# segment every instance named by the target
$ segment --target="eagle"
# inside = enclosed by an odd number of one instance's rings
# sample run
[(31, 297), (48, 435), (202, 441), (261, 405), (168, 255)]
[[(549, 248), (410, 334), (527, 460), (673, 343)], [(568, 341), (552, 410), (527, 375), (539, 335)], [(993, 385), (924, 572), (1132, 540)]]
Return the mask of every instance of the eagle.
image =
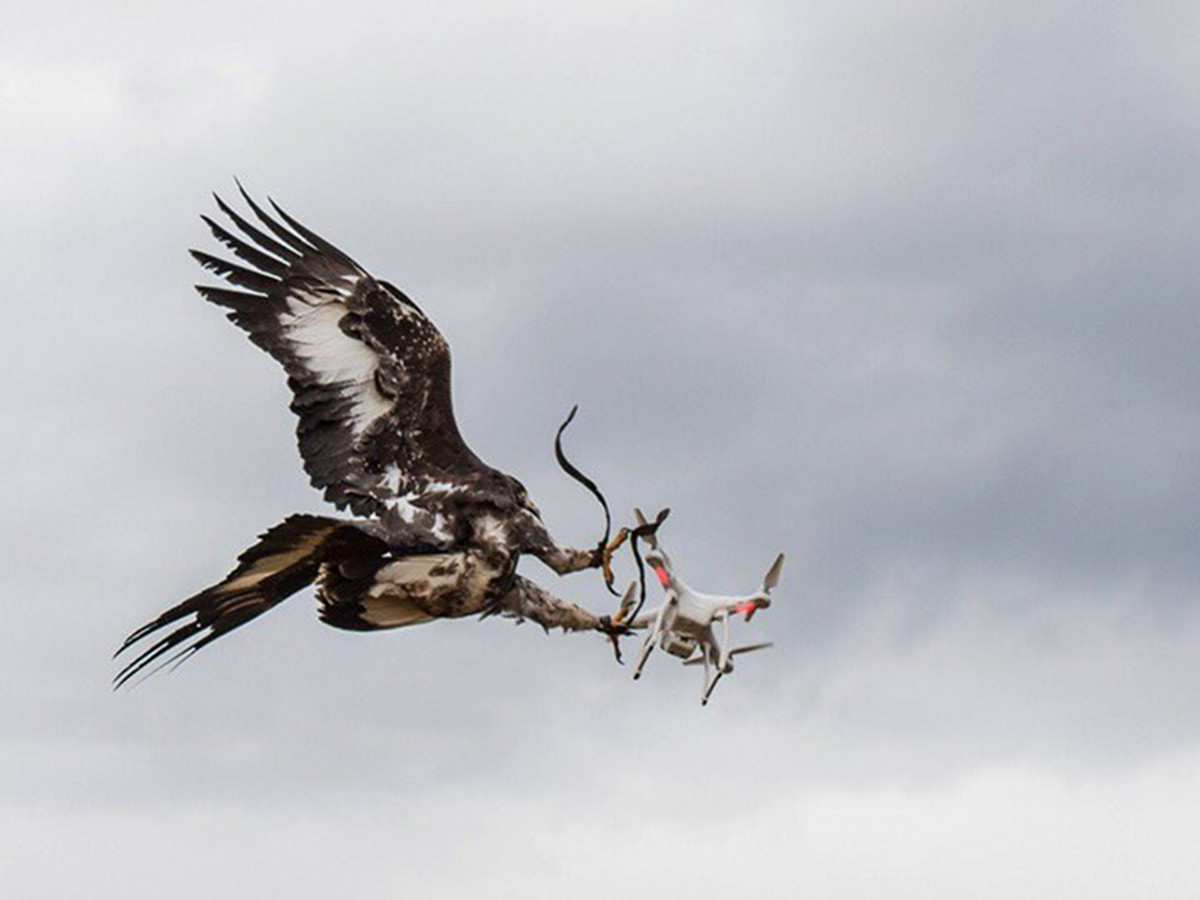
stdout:
[(613, 640), (627, 629), (557, 597), (515, 571), (521, 555), (533, 555), (559, 575), (606, 566), (611, 547), (577, 549), (556, 542), (520, 480), (484, 463), (462, 439), (452, 407), (450, 349), (443, 335), (412, 299), (389, 282), (376, 279), (349, 256), (268, 200), (268, 212), (237, 184), (250, 213), (245, 216), (214, 194), (226, 224), (205, 214), (200, 217), (235, 261), (194, 249), (190, 255), (226, 284), (196, 286), (204, 299), (226, 310), (227, 317), (284, 368), (292, 395), (300, 454), (311, 484), (350, 519), (295, 513), (261, 535), (223, 580), (168, 609), (127, 636), (115, 655), (133, 654), (113, 679), (117, 689), (141, 673), (184, 661), (211, 642), (254, 619), (314, 582), (320, 620), (331, 626), (360, 632), (400, 628), (440, 619), (497, 614), (568, 631), (598, 631)]

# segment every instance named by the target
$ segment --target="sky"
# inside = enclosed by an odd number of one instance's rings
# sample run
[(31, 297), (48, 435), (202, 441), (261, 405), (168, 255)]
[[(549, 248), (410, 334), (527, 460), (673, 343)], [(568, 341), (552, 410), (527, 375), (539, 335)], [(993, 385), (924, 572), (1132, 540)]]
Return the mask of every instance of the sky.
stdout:
[[(0, 252), (5, 260), (2, 539), (5, 620), (0, 647), (0, 895), (27, 897), (539, 897), (1190, 898), (1200, 894), (1192, 836), (1200, 831), (1200, 468), (1200, 355), (1196, 351), (1200, 240), (1200, 13), (1194, 4), (777, 2), (216, 3), (7, 3), (0, 7)], [(575, 402), (582, 411), (566, 438), (570, 457), (600, 483), (624, 523), (633, 507), (673, 509), (661, 538), (690, 584), (720, 593), (751, 590), (779, 550), (789, 558), (773, 605), (738, 633), (777, 647), (745, 658), (702, 710), (697, 673), (656, 655), (636, 685), (600, 639), (474, 619), (364, 636), (321, 626), (307, 591), (168, 674), (113, 695), (111, 652), (132, 628), (223, 575), (254, 536), (294, 511), (329, 512), (300, 469), (282, 372), (191, 290), (202, 275), (185, 249), (214, 249), (200, 218), (237, 176), (414, 297), (452, 344), (457, 420), (479, 456), (522, 479), (558, 538), (587, 547), (601, 531), (598, 507), (552, 460), (553, 431)], [(528, 561), (522, 572), (598, 612), (613, 604), (593, 574), (562, 579)]]

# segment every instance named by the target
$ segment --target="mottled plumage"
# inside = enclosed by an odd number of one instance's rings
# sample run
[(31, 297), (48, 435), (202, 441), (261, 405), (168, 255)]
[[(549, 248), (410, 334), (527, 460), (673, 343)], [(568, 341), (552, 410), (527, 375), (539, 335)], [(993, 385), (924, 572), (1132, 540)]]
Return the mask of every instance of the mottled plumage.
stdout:
[(372, 276), (347, 255), (272, 204), (273, 216), (242, 192), (257, 225), (216, 197), (232, 229), (207, 216), (201, 217), (238, 263), (205, 252), (191, 251), (201, 265), (225, 280), (228, 286), (199, 285), (197, 289), (284, 367), (292, 394), (300, 453), (312, 483), (337, 507), (357, 517), (351, 521), (296, 514), (262, 535), (225, 580), (172, 608), (130, 635), (117, 653), (138, 645), (140, 651), (116, 676), (118, 686), (156, 662), (180, 660), (315, 581), (321, 620), (342, 629), (373, 630), (488, 612), (533, 619), (548, 628), (612, 631), (608, 621), (557, 599), (514, 573), (520, 554), (534, 554), (561, 575), (599, 564), (599, 553), (559, 546), (551, 537), (521, 484), (513, 477), (485, 465), (462, 440), (452, 411), (449, 344), (416, 304), (399, 289)]

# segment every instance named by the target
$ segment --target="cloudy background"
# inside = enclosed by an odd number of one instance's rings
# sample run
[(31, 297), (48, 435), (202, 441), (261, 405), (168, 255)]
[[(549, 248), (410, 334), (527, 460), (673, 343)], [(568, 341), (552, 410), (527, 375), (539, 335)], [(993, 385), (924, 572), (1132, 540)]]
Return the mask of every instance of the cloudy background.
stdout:
[[(1194, 4), (994, 3), (221, 3), (4, 4), (0, 9), (0, 248), (4, 261), (4, 624), (0, 631), (0, 890), (5, 897), (605, 897), (1194, 897), (1200, 894), (1200, 658), (1198, 252), (1200, 248), (1200, 17)], [(712, 591), (749, 589), (778, 549), (789, 555), (778, 602), (744, 631), (779, 646), (748, 659), (701, 711), (697, 673), (657, 657), (636, 686), (599, 639), (471, 621), (368, 636), (319, 626), (307, 592), (170, 675), (113, 696), (109, 652), (132, 627), (223, 574), (255, 534), (296, 510), (323, 511), (299, 468), (281, 372), (190, 290), (199, 273), (184, 249), (207, 243), (199, 215), (236, 174), (414, 295), (454, 346), (458, 419), (479, 455), (523, 478), (559, 536), (586, 545), (598, 536), (598, 509), (552, 462), (552, 432), (572, 403), (583, 404), (568, 450), (620, 509), (673, 507), (664, 538), (691, 582)], [(575, 576), (555, 588), (598, 610), (610, 605), (594, 577)]]

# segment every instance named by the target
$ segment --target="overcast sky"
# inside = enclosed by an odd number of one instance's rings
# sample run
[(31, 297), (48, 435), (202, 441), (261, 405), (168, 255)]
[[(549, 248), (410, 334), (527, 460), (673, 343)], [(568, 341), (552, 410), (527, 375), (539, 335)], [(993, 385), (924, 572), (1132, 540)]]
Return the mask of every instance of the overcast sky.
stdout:
[[(0, 640), (0, 895), (16, 897), (473, 897), (1192, 898), (1200, 894), (1200, 607), (1200, 352), (1200, 17), (1195, 4), (774, 2), (10, 4), (0, 5), (0, 248), (4, 262), (4, 621)], [(656, 656), (635, 685), (599, 639), (470, 620), (362, 636), (319, 625), (308, 591), (170, 674), (113, 696), (109, 654), (132, 627), (222, 576), (255, 535), (295, 511), (326, 512), (299, 466), (282, 372), (190, 288), (201, 274), (184, 250), (210, 246), (199, 217), (237, 176), (415, 297), (454, 347), (456, 409), (465, 437), (485, 460), (522, 478), (560, 539), (590, 545), (602, 524), (592, 500), (553, 465), (552, 432), (573, 403), (582, 405), (567, 445), (627, 522), (631, 506), (674, 509), (662, 539), (692, 584), (713, 591), (749, 590), (779, 549), (789, 554), (777, 602), (742, 632), (778, 647), (746, 659), (702, 711), (697, 672)], [(612, 606), (593, 575), (560, 581), (534, 562), (523, 572), (599, 612)]]

